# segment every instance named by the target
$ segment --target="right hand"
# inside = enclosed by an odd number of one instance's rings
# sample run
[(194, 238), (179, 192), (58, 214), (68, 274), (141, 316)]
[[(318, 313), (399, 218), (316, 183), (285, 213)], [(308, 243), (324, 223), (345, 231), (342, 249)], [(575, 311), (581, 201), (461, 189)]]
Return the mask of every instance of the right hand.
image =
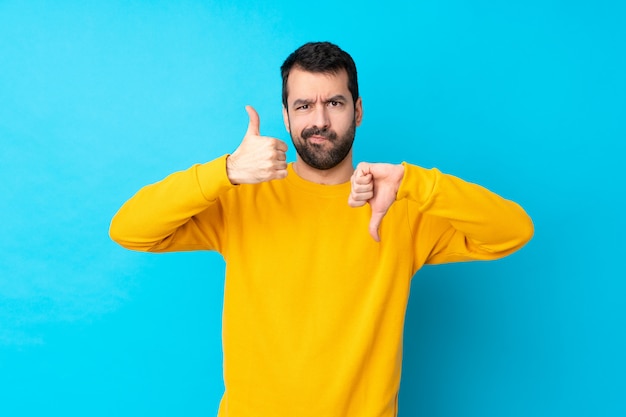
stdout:
[(276, 179), (281, 179), (287, 177), (287, 165), (286, 158), (287, 144), (277, 138), (260, 136), (260, 121), (259, 116), (255, 109), (250, 106), (245, 106), (249, 117), (249, 123), (247, 131), (240, 145), (232, 154), (227, 157), (226, 163), (227, 175), (232, 184), (253, 184)]

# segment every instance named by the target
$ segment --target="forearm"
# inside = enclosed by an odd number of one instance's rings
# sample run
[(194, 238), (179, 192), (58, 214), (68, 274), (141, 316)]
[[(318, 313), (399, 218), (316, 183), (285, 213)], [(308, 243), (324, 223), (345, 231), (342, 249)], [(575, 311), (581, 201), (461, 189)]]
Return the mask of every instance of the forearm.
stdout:
[(422, 213), (444, 219), (455, 229), (457, 235), (450, 244), (463, 245), (463, 248), (455, 247), (450, 250), (457, 252), (464, 250), (473, 258), (482, 259), (491, 259), (506, 255), (520, 248), (529, 241), (533, 234), (533, 224), (530, 218), (518, 204), (503, 198), (481, 186), (464, 181), (454, 176), (443, 174), (436, 169), (432, 170), (405, 164), (405, 174), (398, 193), (398, 199), (407, 198), (417, 203), (418, 210)]
[[(194, 216), (210, 207), (220, 194), (233, 187), (225, 173), (225, 156), (202, 165), (195, 165), (187, 170), (174, 173), (161, 181), (144, 187), (123, 205), (111, 221), (110, 235), (113, 240), (126, 248), (143, 251), (160, 250), (182, 250), (202, 243), (197, 241), (198, 233), (193, 230), (195, 226), (192, 220)], [(177, 241), (179, 248), (166, 249), (176, 232), (180, 235)]]

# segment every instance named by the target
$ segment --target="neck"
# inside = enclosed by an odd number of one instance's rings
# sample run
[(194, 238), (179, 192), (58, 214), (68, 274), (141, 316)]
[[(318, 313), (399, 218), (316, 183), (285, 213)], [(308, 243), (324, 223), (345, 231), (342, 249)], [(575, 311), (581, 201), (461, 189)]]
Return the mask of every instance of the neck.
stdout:
[(349, 181), (354, 171), (352, 163), (352, 150), (346, 157), (346, 158), (336, 166), (327, 170), (321, 170), (314, 168), (307, 164), (298, 156), (293, 165), (293, 169), (298, 176), (305, 180), (316, 183), (326, 185), (335, 185), (344, 183)]

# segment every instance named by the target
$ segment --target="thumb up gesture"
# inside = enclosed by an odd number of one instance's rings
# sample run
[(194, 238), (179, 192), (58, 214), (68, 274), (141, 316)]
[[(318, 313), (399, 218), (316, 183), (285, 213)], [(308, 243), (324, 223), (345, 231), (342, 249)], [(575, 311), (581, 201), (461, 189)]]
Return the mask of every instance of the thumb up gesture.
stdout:
[(283, 178), (287, 176), (286, 152), (288, 148), (285, 142), (275, 138), (260, 135), (260, 118), (255, 109), (250, 106), (245, 106), (249, 119), (248, 128), (244, 137), (238, 148), (227, 158), (226, 163), (227, 175), (232, 184), (251, 184)]

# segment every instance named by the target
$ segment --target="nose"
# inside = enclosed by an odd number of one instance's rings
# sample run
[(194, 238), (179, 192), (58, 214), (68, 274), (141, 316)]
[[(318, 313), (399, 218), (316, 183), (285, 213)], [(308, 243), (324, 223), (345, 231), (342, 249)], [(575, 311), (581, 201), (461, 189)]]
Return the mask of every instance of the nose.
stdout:
[(330, 120), (328, 114), (327, 107), (324, 105), (320, 106), (316, 106), (315, 109), (313, 124), (317, 127), (321, 129), (330, 127)]

